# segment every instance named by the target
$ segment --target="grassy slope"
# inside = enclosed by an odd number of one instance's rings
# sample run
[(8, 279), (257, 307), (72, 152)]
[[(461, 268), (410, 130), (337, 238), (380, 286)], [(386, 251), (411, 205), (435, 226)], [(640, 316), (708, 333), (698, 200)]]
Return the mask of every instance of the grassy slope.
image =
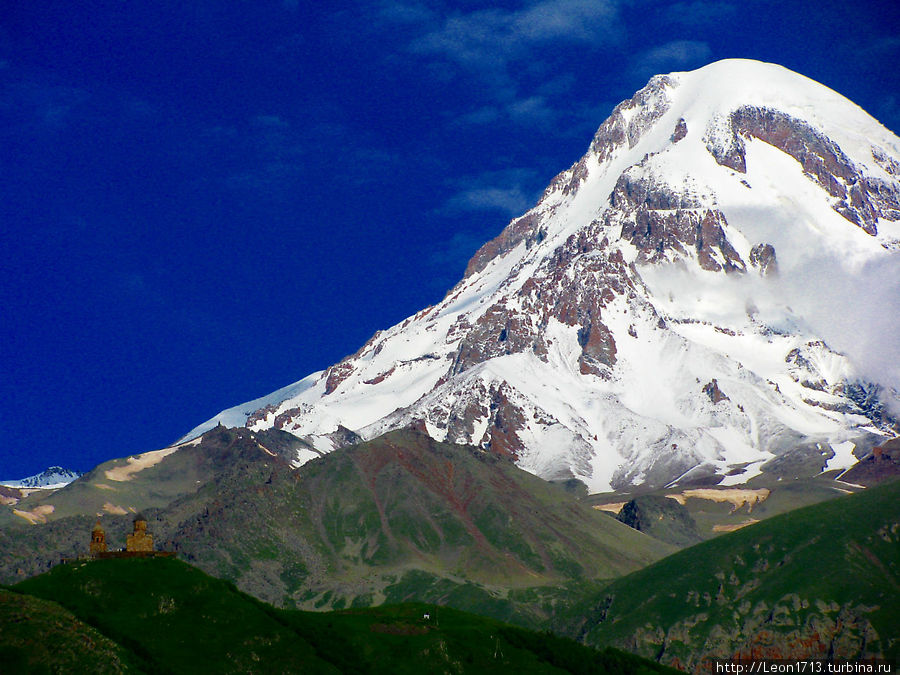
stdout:
[(537, 479), (504, 460), (463, 447), (441, 444), (415, 432), (398, 432), (308, 463), (296, 471), (252, 463), (170, 507), (168, 517), (179, 524), (169, 538), (185, 557), (215, 575), (235, 580), (241, 588), (273, 603), (312, 609), (336, 609), (416, 599), (447, 602), (464, 609), (532, 625), (547, 618), (543, 608), (565, 593), (559, 587), (618, 576), (662, 557), (673, 549), (587, 508), (562, 488)]
[[(130, 559), (95, 561), (59, 566), (48, 573), (21, 583), (14, 589), (29, 596), (13, 596), (24, 602), (53, 604), (30, 596), (56, 601), (80, 619), (128, 648), (132, 661), (151, 672), (250, 672), (481, 673), (500, 672), (555, 673), (660, 673), (659, 667), (617, 651), (598, 652), (568, 640), (522, 630), (485, 618), (453, 610), (415, 604), (323, 614), (274, 609), (175, 559)], [(42, 654), (34, 645), (16, 648), (7, 644), (8, 625), (0, 624), (0, 649), (11, 658), (22, 658), (23, 653)], [(41, 636), (31, 637), (40, 646)], [(98, 661), (109, 657), (98, 652)]]
[[(150, 529), (159, 541), (165, 537), (169, 528), (165, 513), (177, 500), (190, 499), (204, 484), (213, 486), (206, 492), (214, 494), (218, 483), (225, 476), (234, 474), (236, 469), (258, 464), (265, 469), (272, 464), (286, 465), (283, 455), (293, 457), (293, 448), (304, 443), (289, 434), (275, 430), (258, 433), (217, 428), (206, 433), (199, 444), (185, 445), (156, 464), (135, 473), (126, 481), (110, 481), (105, 476), (107, 470), (127, 464), (126, 459), (115, 459), (100, 465), (65, 488), (52, 492), (35, 493), (13, 507), (0, 508), (0, 581), (10, 583), (46, 571), (62, 557), (75, 557), (86, 552), (85, 535), (92, 528), (98, 514), (102, 514), (102, 521), (111, 549), (124, 546), (126, 534), (131, 531), (131, 516), (134, 511), (143, 511), (150, 519)], [(47, 523), (31, 525), (13, 513), (13, 508), (28, 510), (40, 506), (53, 506)], [(128, 512), (122, 516), (104, 509), (105, 504), (121, 507)], [(274, 458), (261, 450), (260, 443), (279, 456)]]
[(138, 672), (143, 664), (135, 656), (55, 602), (0, 589), (0, 672), (42, 674), (66, 672), (73, 673), (121, 673)]
[(58, 602), (82, 619), (155, 666), (178, 672), (220, 672), (253, 668), (255, 663), (265, 662), (274, 673), (302, 669), (306, 672), (330, 672), (332, 668), (318, 660), (312, 647), (274, 619), (263, 605), (239, 593), (229, 583), (215, 579), (179, 561), (167, 559), (112, 559), (59, 565), (48, 573), (17, 584), (16, 590)]
[[(129, 466), (128, 458), (118, 458), (102, 463), (61, 490), (36, 492), (20, 501), (14, 508), (28, 511), (40, 506), (51, 506), (53, 511), (44, 515), (50, 522), (71, 516), (102, 513), (115, 513), (117, 509), (131, 512), (164, 507), (180, 497), (194, 493), (199, 486), (211, 480), (226, 467), (246, 456), (248, 447), (258, 454), (257, 441), (282, 457), (293, 457), (293, 449), (305, 445), (303, 441), (285, 432), (274, 430), (259, 432), (240, 431), (242, 438), (236, 442), (236, 430), (212, 429), (196, 444), (185, 444), (153, 464), (128, 475), (126, 480), (112, 480), (108, 474), (114, 470)], [(6, 516), (7, 522), (26, 522), (19, 517)]]
[(893, 482), (861, 493), (802, 508), (686, 549), (646, 568), (615, 581), (580, 609), (587, 618), (575, 620), (586, 643), (624, 645), (644, 655), (684, 665), (695, 665), (703, 655), (728, 656), (742, 650), (760, 655), (823, 655), (822, 650), (853, 657), (861, 653), (882, 653), (895, 659), (900, 651), (900, 482)]

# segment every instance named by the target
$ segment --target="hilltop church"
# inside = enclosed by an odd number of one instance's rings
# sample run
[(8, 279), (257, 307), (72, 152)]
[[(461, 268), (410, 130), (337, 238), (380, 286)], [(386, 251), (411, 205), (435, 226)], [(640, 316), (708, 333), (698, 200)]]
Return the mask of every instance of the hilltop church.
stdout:
[(98, 519), (91, 533), (89, 553), (91, 558), (140, 557), (172, 557), (176, 554), (172, 551), (155, 551), (153, 541), (153, 536), (147, 529), (147, 519), (142, 513), (137, 513), (133, 518), (133, 533), (126, 535), (126, 546), (124, 550), (112, 551), (108, 550), (105, 531)]

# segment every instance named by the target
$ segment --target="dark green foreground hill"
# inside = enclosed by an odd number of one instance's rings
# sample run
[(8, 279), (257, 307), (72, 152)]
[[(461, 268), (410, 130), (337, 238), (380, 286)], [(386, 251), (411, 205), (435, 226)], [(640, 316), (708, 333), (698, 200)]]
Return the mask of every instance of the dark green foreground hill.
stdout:
[(695, 671), (707, 658), (741, 656), (759, 658), (838, 658), (884, 657), (896, 660), (900, 652), (900, 480), (861, 492), (793, 511), (688, 548), (611, 583), (593, 598), (574, 610), (570, 632), (592, 646), (616, 645), (658, 661)]
[(0, 672), (291, 673), (649, 673), (666, 671), (658, 665), (616, 650), (598, 651), (552, 635), (528, 631), (467, 613), (420, 603), (326, 613), (313, 613), (276, 609), (238, 591), (232, 584), (213, 578), (184, 563), (171, 559), (109, 559), (60, 565), (9, 590), (0, 589)]

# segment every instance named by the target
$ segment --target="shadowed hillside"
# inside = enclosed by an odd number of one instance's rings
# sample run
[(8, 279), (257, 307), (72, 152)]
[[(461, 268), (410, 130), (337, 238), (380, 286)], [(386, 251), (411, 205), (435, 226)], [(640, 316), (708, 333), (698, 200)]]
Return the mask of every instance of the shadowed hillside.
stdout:
[[(52, 672), (58, 663), (75, 664), (70, 672), (239, 673), (585, 673), (654, 673), (666, 669), (617, 650), (596, 651), (565, 639), (515, 628), (489, 619), (432, 605), (414, 604), (322, 614), (279, 610), (260, 602), (182, 562), (168, 559), (113, 559), (61, 565), (50, 572), (19, 584), (14, 592), (0, 591), (0, 609), (15, 605), (19, 614), (3, 611), (0, 627), (0, 653), (8, 658), (3, 663), (27, 664), (29, 672)], [(29, 625), (56, 614), (55, 632), (46, 639), (35, 633), (25, 636), (10, 622), (24, 617)], [(84, 648), (77, 654), (81, 661), (63, 661), (47, 647), (63, 643), (75, 644), (86, 639), (98, 648), (89, 656)]]

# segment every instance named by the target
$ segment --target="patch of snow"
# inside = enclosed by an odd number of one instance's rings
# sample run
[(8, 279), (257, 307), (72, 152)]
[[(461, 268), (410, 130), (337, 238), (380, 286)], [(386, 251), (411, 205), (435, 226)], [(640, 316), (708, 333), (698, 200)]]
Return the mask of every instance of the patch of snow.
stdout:
[(827, 462), (822, 473), (837, 470), (844, 472), (856, 464), (859, 460), (852, 454), (856, 446), (852, 441), (846, 441), (841, 443), (835, 443), (831, 445), (834, 454)]

